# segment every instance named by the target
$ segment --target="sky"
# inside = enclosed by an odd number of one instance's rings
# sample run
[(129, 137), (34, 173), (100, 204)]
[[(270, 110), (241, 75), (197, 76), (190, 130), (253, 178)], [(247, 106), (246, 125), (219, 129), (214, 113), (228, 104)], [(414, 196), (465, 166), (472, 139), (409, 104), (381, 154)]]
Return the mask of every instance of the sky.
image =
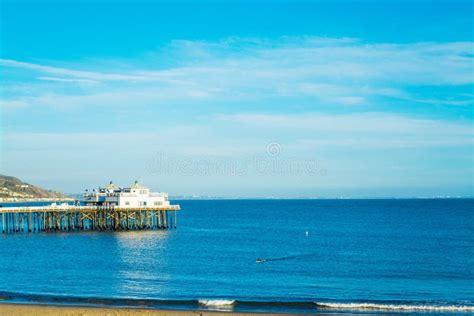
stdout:
[(473, 1), (387, 1), (123, 1), (50, 1), (0, 0), (0, 173), (19, 177), (25, 181), (62, 192), (75, 193), (113, 181), (123, 187), (137, 180), (154, 189), (169, 192), (172, 196), (185, 195), (233, 197), (403, 197), (474, 196), (474, 89)]

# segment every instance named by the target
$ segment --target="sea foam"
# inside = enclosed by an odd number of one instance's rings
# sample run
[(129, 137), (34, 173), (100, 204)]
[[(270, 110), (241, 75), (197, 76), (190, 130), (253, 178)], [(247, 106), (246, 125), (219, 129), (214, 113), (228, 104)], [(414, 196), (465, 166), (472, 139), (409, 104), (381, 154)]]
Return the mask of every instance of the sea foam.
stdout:
[(389, 304), (367, 303), (335, 303), (319, 302), (315, 302), (318, 308), (324, 308), (330, 309), (349, 310), (382, 310), (405, 311), (428, 311), (451, 312), (474, 312), (474, 306), (468, 306), (448, 305), (444, 306), (440, 305), (418, 305), (396, 304)]
[(235, 300), (198, 300), (199, 304), (204, 306), (221, 307), (228, 307), (232, 306), (235, 302)]

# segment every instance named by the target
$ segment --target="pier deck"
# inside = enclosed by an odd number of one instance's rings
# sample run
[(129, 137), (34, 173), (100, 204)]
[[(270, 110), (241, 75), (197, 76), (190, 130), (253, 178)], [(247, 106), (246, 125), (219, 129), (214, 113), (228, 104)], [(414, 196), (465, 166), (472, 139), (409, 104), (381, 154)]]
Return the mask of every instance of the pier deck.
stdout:
[(177, 222), (177, 213), (180, 209), (180, 205), (173, 205), (162, 207), (151, 207), (123, 208), (108, 206), (104, 207), (90, 206), (84, 206), (63, 205), (59, 206), (0, 207), (0, 230), (4, 233), (27, 232), (59, 231), (104, 230), (110, 230), (114, 231), (123, 230), (170, 229), (176, 228)]

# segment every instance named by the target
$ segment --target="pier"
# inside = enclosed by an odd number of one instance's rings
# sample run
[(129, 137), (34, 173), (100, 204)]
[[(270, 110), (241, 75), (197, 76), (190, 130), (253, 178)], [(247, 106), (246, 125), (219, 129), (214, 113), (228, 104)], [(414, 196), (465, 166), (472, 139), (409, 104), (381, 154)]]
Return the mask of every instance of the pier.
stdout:
[(59, 206), (15, 207), (0, 207), (0, 228), (3, 233), (34, 232), (84, 231), (115, 231), (138, 230), (175, 229), (177, 224), (177, 213), (180, 209), (180, 205), (172, 205), (152, 207), (129, 207), (103, 206), (85, 206), (61, 205)]

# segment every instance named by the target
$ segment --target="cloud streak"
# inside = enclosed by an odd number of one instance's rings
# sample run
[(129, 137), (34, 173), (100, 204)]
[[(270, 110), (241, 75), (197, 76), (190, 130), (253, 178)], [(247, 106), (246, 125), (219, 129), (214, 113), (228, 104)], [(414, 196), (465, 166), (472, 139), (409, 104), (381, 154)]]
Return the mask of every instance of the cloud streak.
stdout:
[[(175, 41), (156, 55), (152, 54), (142, 58), (141, 63), (121, 61), (125, 66), (112, 69), (107, 62), (90, 65), (74, 64), (67, 68), (6, 59), (0, 60), (0, 65), (12, 71), (26, 71), (25, 80), (49, 81), (52, 87), (47, 95), (40, 91), (33, 95), (14, 95), (8, 101), (26, 102), (31, 105), (64, 106), (96, 105), (99, 99), (101, 105), (117, 104), (114, 94), (120, 93), (124, 100), (134, 99), (137, 104), (152, 102), (156, 104), (173, 101), (194, 101), (200, 99), (220, 101), (239, 100), (263, 100), (275, 98), (315, 100), (320, 106), (351, 106), (385, 104), (394, 99), (403, 102), (460, 106), (473, 104), (473, 98), (465, 95), (443, 95), (435, 97), (428, 94), (413, 96), (409, 88), (420, 86), (461, 86), (474, 84), (472, 42), (395, 44), (389, 43), (369, 44), (353, 39), (328, 39), (303, 37), (299, 38), (283, 38), (271, 41), (260, 40), (232, 39), (216, 42)], [(164, 65), (160, 56), (174, 53), (180, 59), (173, 65)], [(58, 86), (59, 83), (73, 85), (90, 83), (88, 87), (81, 86), (77, 91)], [(100, 87), (95, 87), (92, 83), (101, 83)], [(101, 71), (83, 71), (88, 68)]]
[(50, 77), (46, 77), (42, 76), (37, 78), (38, 80), (51, 81), (59, 82), (74, 83), (81, 83), (94, 84), (99, 82), (95, 80), (84, 79), (64, 78)]
[[(215, 42), (195, 41), (174, 41), (166, 48), (129, 60), (122, 59), (81, 62), (31, 62), (12, 60), (0, 60), (2, 71), (2, 151), (5, 170), (18, 175), (37, 174), (40, 168), (46, 178), (55, 173), (71, 179), (109, 178), (112, 173), (127, 178), (146, 173), (147, 162), (161, 152), (171, 156), (199, 161), (211, 157), (230, 157), (237, 160), (266, 154), (267, 143), (275, 141), (281, 145), (281, 155), (299, 159), (315, 159), (330, 172), (324, 179), (296, 178), (291, 186), (313, 188), (317, 180), (322, 189), (327, 186), (344, 187), (349, 183), (377, 187), (381, 184), (430, 186), (441, 179), (462, 187), (464, 191), (472, 189), (472, 150), (474, 139), (470, 109), (474, 99), (472, 92), (474, 84), (472, 42), (448, 43), (368, 43), (355, 39), (328, 39), (300, 37), (271, 40), (233, 38)], [(254, 190), (288, 183), (289, 178), (262, 178), (250, 174), (239, 186)], [(202, 187), (202, 178), (171, 178), (162, 181), (174, 184), (178, 193), (185, 182), (191, 190)], [(206, 183), (228, 189), (230, 180)]]
[[(4, 133), (4, 140), (14, 148), (21, 143), (20, 147), (41, 149), (46, 151), (56, 149), (60, 151), (70, 148), (82, 149), (87, 152), (87, 148), (99, 150), (110, 150), (122, 155), (130, 148), (142, 148), (142, 152), (151, 154), (157, 149), (164, 148), (168, 151), (192, 156), (225, 154), (231, 152), (236, 155), (247, 154), (261, 154), (265, 152), (266, 143), (272, 140), (280, 142), (287, 149), (308, 149), (309, 145), (327, 149), (348, 146), (359, 149), (382, 148), (406, 148), (469, 146), (474, 145), (474, 130), (469, 122), (451, 122), (443, 120), (423, 119), (384, 113), (328, 114), (313, 112), (287, 115), (255, 113), (250, 114), (246, 113), (227, 115), (216, 115), (202, 123), (196, 122), (192, 124), (177, 124), (154, 131), (130, 131), (97, 133), (93, 132), (67, 133)], [(123, 153), (115, 147), (119, 139)], [(255, 139), (255, 135), (267, 135), (263, 138)], [(228, 135), (239, 135), (232, 138), (231, 144)]]
[(324, 147), (331, 146), (343, 146), (352, 145), (360, 148), (381, 147), (387, 148), (396, 147), (468, 146), (474, 144), (474, 131), (471, 122), (451, 122), (443, 120), (423, 119), (384, 113), (363, 113), (335, 115), (316, 113), (288, 114), (284, 115), (274, 114), (243, 113), (230, 115), (220, 115), (215, 118), (232, 124), (236, 127), (249, 129), (253, 128), (256, 134), (260, 132), (288, 135), (293, 135), (292, 139), (301, 139), (306, 144), (318, 144)]

